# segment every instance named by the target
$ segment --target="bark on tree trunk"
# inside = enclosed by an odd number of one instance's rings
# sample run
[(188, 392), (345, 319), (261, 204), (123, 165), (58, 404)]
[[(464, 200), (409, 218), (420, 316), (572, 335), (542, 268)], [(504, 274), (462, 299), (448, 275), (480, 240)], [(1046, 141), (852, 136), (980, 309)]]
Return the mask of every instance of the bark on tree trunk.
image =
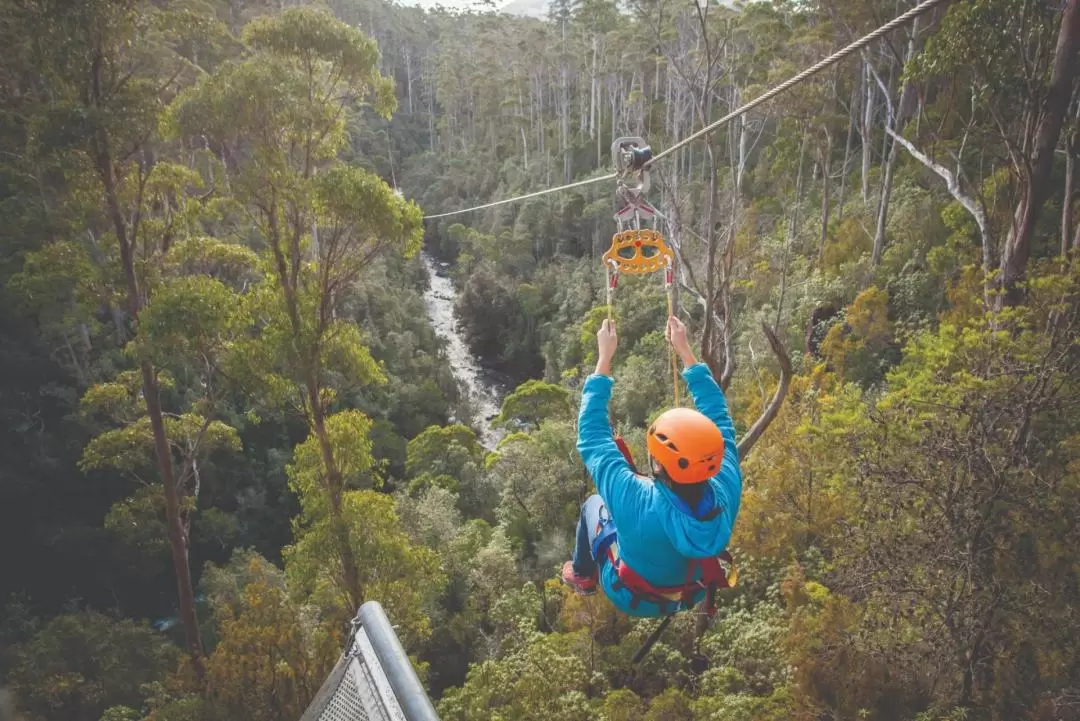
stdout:
[[(897, 145), (895, 141), (890, 143), (888, 134), (884, 152), (886, 156), (885, 170), (879, 207), (871, 261), (872, 267), (877, 267), (881, 262), (885, 245), (887, 220), (897, 154)], [(910, 82), (905, 82), (902, 87), (899, 100), (891, 118), (887, 121), (896, 133), (902, 132), (905, 123), (912, 94)], [(905, 66), (915, 54), (917, 47), (916, 41), (919, 28), (919, 18), (914, 18), (904, 59)], [(890, 77), (890, 90), (892, 86), (892, 78)], [(901, 75), (904, 68), (900, 68)]]
[(363, 590), (359, 581), (356, 563), (349, 536), (349, 529), (342, 512), (342, 505), (344, 490), (343, 478), (335, 460), (325, 423), (325, 415), (321, 405), (318, 401), (319, 386), (312, 378), (308, 380), (308, 391), (311, 407), (313, 429), (316, 435), (327, 474), (327, 489), (330, 501), (331, 521), (340, 556), (345, 590), (349, 598), (351, 612), (355, 612), (364, 601)]
[(171, 553), (178, 592), (181, 621), (185, 631), (185, 638), (193, 667), (200, 678), (204, 675), (204, 654), (193, 592), (188, 553), (188, 537), (184, 530), (181, 518), (179, 494), (173, 476), (172, 460), (165, 431), (159, 397), (159, 388), (154, 367), (146, 360), (141, 365), (144, 395), (155, 444), (155, 453), (158, 459), (165, 492), (167, 520)]
[(413, 114), (413, 78), (410, 54), (406, 45), (404, 52), (404, 58), (407, 82), (407, 92), (408, 112), (410, 116)]
[(864, 71), (865, 96), (861, 128), (862, 170), (861, 174), (862, 192), (862, 199), (864, 204), (869, 202), (869, 176), (871, 168), (872, 154), (872, 137), (873, 107), (875, 91), (875, 86), (868, 63)]
[(1050, 82), (1037, 127), (1029, 172), (1022, 182), (1021, 198), (1015, 211), (1013, 226), (1010, 230), (1001, 259), (1000, 287), (1006, 292), (997, 296), (999, 305), (1017, 305), (1023, 298), (1017, 286), (1025, 271), (1037, 222), (1046, 201), (1053, 191), (1052, 176), (1054, 154), (1072, 94), (1077, 68), (1077, 51), (1080, 46), (1080, 0), (1068, 0), (1061, 21)]
[(876, 268), (880, 263), (884, 252), (888, 208), (891, 194), (896, 156), (896, 146), (894, 142), (887, 152), (887, 158), (885, 164), (883, 181), (877, 216), (877, 221), (872, 252), (871, 265)]
[(852, 93), (851, 106), (848, 131), (843, 162), (841, 172), (841, 183), (837, 206), (837, 222), (843, 221), (844, 205), (846, 197), (847, 174), (854, 138), (854, 132), (857, 121), (857, 111), (858, 89), (854, 88)]
[(590, 138), (595, 138), (597, 134), (596, 111), (597, 78), (598, 36), (594, 33), (591, 39), (592, 53), (592, 60), (590, 78), (590, 97), (589, 120), (589, 128)]
[(1064, 258), (1068, 255), (1072, 233), (1073, 218), (1072, 207), (1072, 199), (1074, 188), (1074, 155), (1076, 143), (1074, 137), (1070, 137), (1066, 143), (1066, 159), (1065, 182), (1063, 197), (1062, 213), (1060, 254)]
[[(188, 555), (188, 542), (181, 519), (179, 493), (174, 478), (172, 458), (165, 430), (155, 369), (149, 361), (143, 361), (141, 367), (143, 396), (154, 439), (155, 453), (164, 493), (167, 525), (181, 620), (193, 668), (200, 680), (205, 673), (204, 654), (195, 605)], [(142, 300), (134, 268), (133, 245), (135, 238), (129, 237), (127, 224), (120, 208), (110, 142), (107, 131), (99, 129), (96, 140), (96, 165), (103, 184), (108, 212), (117, 236), (126, 285), (129, 317), (136, 319), (142, 307)], [(100, 68), (96, 67), (93, 72), (95, 96), (99, 97)]]
[(830, 183), (832, 147), (833, 141), (831, 132), (826, 128), (826, 147), (825, 152), (821, 160), (823, 180), (821, 214), (821, 222), (818, 259), (819, 265), (823, 256), (828, 227), (830, 210)]
[(802, 196), (803, 192), (803, 170), (809, 136), (804, 129), (801, 141), (794, 201), (783, 248), (781, 280), (774, 327), (781, 327), (782, 315), (786, 298), (788, 276), (789, 272), (789, 251), (796, 238), (800, 221)]
[(569, 127), (568, 123), (569, 109), (567, 47), (567, 21), (565, 18), (562, 23), (561, 98), (561, 131), (562, 135), (561, 142), (562, 146), (564, 183), (571, 183), (572, 164), (569, 149)]
[[(748, 162), (749, 142), (748, 121), (745, 113), (739, 116), (737, 125), (738, 131), (738, 158), (736, 170), (735, 187), (736, 194), (741, 198), (743, 194), (743, 186), (745, 174), (745, 170)], [(740, 100), (740, 90), (736, 87), (733, 92), (732, 107), (738, 107)]]

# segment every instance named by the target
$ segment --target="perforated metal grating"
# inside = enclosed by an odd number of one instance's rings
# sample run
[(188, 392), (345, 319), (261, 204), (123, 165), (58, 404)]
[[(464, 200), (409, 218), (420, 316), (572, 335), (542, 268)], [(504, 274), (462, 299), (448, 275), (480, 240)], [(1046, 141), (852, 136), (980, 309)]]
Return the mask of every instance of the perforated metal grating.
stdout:
[[(435, 711), (380, 605), (370, 600), (361, 607), (353, 626), (352, 641), (316, 694), (299, 721), (438, 721)], [(396, 693), (404, 693), (404, 699), (399, 699)]]
[[(365, 711), (364, 695), (362, 689), (358, 688), (355, 680), (356, 674), (352, 667), (359, 665), (357, 659), (353, 658), (348, 660), (338, 686), (333, 691), (321, 713), (318, 717), (319, 721), (376, 721)], [(383, 717), (376, 717), (381, 721)]]
[(392, 690), (363, 630), (356, 633), (356, 646), (353, 653), (340, 659), (304, 715), (302, 721), (405, 721), (405, 717), (393, 694)]

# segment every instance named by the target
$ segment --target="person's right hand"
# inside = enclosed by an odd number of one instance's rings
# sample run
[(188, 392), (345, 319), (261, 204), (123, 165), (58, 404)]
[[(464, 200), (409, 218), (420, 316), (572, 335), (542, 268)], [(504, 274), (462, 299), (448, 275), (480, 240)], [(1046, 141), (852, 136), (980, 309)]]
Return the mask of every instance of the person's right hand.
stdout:
[(668, 341), (670, 342), (682, 361), (688, 366), (696, 363), (696, 359), (690, 347), (686, 326), (675, 315), (669, 317), (665, 334)]

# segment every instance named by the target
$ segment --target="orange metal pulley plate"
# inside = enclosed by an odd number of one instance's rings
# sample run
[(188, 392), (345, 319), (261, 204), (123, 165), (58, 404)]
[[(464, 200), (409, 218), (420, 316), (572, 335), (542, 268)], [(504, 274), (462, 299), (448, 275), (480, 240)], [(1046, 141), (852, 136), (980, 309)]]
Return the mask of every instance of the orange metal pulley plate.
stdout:
[(632, 229), (616, 233), (612, 239), (612, 245), (603, 256), (604, 263), (615, 262), (620, 273), (629, 274), (642, 274), (651, 273), (664, 268), (674, 262), (674, 253), (666, 244), (663, 238), (657, 231), (648, 229)]

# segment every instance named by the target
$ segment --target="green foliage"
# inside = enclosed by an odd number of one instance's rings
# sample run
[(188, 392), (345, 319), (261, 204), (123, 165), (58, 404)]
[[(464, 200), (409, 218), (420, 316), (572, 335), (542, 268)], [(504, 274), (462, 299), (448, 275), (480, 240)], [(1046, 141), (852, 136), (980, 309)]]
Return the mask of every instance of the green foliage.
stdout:
[(536, 380), (530, 380), (522, 384), (504, 399), (502, 410), (496, 421), (504, 426), (516, 422), (534, 428), (549, 420), (556, 421), (568, 417), (571, 413), (570, 394), (564, 387)]
[[(988, 235), (919, 160), (884, 141), (884, 92), (863, 62), (839, 65), (658, 165), (650, 197), (669, 219), (659, 225), (679, 251), (679, 311), (699, 340), (704, 298), (717, 294), (714, 343), (700, 352), (719, 366), (734, 353), (728, 397), (741, 430), (761, 413), (778, 381), (778, 365), (761, 343), (759, 321), (775, 326), (797, 367), (786, 402), (748, 460), (735, 542), (742, 578), (701, 640), (707, 668), (693, 674), (693, 618), (679, 617), (638, 668), (629, 659), (656, 622), (620, 619), (601, 596), (582, 600), (559, 589), (554, 576), (569, 550), (579, 505), (592, 489), (575, 449), (574, 407), (580, 382), (595, 362), (595, 330), (611, 312), (619, 323), (612, 419), (643, 460), (643, 425), (671, 402), (663, 288), (657, 276), (623, 277), (609, 309), (599, 259), (614, 228), (608, 182), (425, 223), (421, 217), (607, 173), (606, 139), (637, 127), (660, 149), (830, 52), (839, 34), (868, 32), (896, 9), (872, 3), (679, 8), (636, 1), (624, 16), (609, 0), (554, 3), (550, 21), (336, 0), (327, 9), (261, 2), (91, 2), (14, 4), (4, 19), (0, 132), (0, 378), (0, 533), (17, 555), (3, 566), (41, 620), (7, 604), (0, 639), (20, 644), (14, 681), (27, 718), (180, 721), (297, 718), (325, 675), (358, 602), (376, 598), (386, 606), (447, 719), (881, 719), (1048, 718), (1074, 695), (1077, 479), (1076, 269), (1040, 261), (1060, 248), (1063, 166), (1056, 161), (1031, 252), (1024, 306), (988, 316), (983, 287), (1018, 213), (1062, 14), (1015, 0), (961, 2), (918, 30), (905, 68), (891, 51), (865, 57), (897, 102), (904, 82), (912, 120), (901, 133), (956, 176), (959, 189), (988, 213)], [(86, 614), (53, 616), (71, 596), (139, 618), (174, 615), (162, 490), (139, 367), (154, 363), (187, 544), (209, 604), (207, 681), (170, 675), (179, 655), (154, 634)], [(516, 385), (498, 419), (513, 431), (487, 456), (472, 431), (451, 421), (471, 417), (425, 314), (420, 242), (453, 263), (459, 326), (473, 352)], [(811, 316), (830, 307), (844, 310), (819, 328), (821, 367), (799, 355)], [(881, 263), (870, 261), (878, 212), (888, 207)], [(273, 566), (296, 512), (283, 572)], [(882, 198), (887, 157), (894, 158), (891, 196)]]
[(475, 433), (468, 427), (457, 424), (445, 427), (431, 426), (408, 443), (406, 455), (406, 473), (410, 480), (408, 490), (413, 496), (431, 487), (441, 487), (454, 493), (459, 508), (467, 517), (490, 518), (492, 510), (497, 502), (494, 491), (482, 472), (484, 450), (478, 443)]
[(378, 247), (381, 242), (393, 242), (397, 251), (405, 258), (411, 257), (419, 250), (422, 240), (422, 212), (415, 203), (398, 198), (390, 187), (378, 177), (359, 168), (336, 164), (316, 177), (313, 188), (314, 206), (321, 225), (326, 226), (322, 233), (339, 242), (342, 248), (335, 253), (332, 245), (321, 258), (322, 262), (332, 267), (334, 273), (347, 277), (353, 276), (363, 270), (369, 260), (368, 256), (349, 247)]
[(554, 562), (565, 553), (566, 531), (574, 527), (580, 503), (586, 496), (591, 483), (575, 454), (576, 433), (573, 426), (566, 422), (544, 422), (535, 433), (502, 445), (487, 472), (502, 493), (497, 515), (520, 552), (530, 559), (544, 557), (543, 573), (547, 573), (547, 562)]
[(536, 315), (536, 303), (530, 298), (528, 303), (523, 302), (526, 298), (518, 294), (517, 286), (495, 272), (490, 264), (483, 263), (470, 275), (459, 293), (455, 308), (456, 313), (461, 319), (464, 336), (471, 350), (479, 356), (490, 359), (493, 364), (519, 378), (526, 378), (536, 374), (541, 368), (539, 325), (543, 318)]
[(882, 366), (888, 361), (888, 356), (883, 353), (889, 346), (892, 340), (892, 325), (888, 317), (889, 294), (872, 286), (857, 296), (845, 313), (845, 322), (836, 324), (831, 327), (821, 345), (821, 352), (841, 380), (849, 380), (866, 385), (874, 383), (884, 375)]
[(421, 473), (444, 474), (460, 479), (468, 465), (477, 463), (483, 452), (472, 429), (458, 424), (445, 427), (432, 426), (408, 442), (406, 469), (411, 476)]
[(239, 715), (256, 720), (273, 721), (297, 718), (302, 714), (336, 660), (337, 644), (327, 630), (314, 625), (288, 597), (282, 573), (256, 554), (235, 554), (228, 569), (214, 569), (208, 574), (214, 612), (220, 639), (207, 665), (207, 689), (209, 698), (219, 712), (228, 717)]
[(235, 324), (239, 297), (221, 282), (207, 276), (186, 276), (167, 283), (158, 289), (152, 301), (139, 315), (139, 335), (131, 346), (131, 351), (140, 358), (146, 358), (160, 365), (165, 365), (182, 358), (197, 363), (209, 364), (219, 357), (227, 340), (227, 334)]
[(143, 698), (143, 685), (158, 679), (175, 668), (180, 656), (178, 650), (163, 637), (145, 625), (131, 620), (114, 620), (93, 610), (56, 616), (17, 651), (18, 660), (11, 676), (21, 707), (33, 720), (62, 718), (74, 721), (97, 721), (111, 707), (120, 706), (141, 707)]
[(165, 267), (172, 275), (187, 276), (209, 276), (233, 285), (249, 277), (258, 266), (258, 256), (248, 247), (235, 243), (224, 242), (216, 238), (197, 236), (182, 240), (171, 247), (165, 257)]
[(588, 687), (589, 675), (584, 660), (562, 648), (558, 637), (540, 637), (498, 661), (486, 661), (470, 669), (468, 680), (462, 688), (451, 690), (439, 704), (439, 716), (448, 721), (468, 721), (484, 719), (538, 721), (545, 719), (568, 721), (589, 715), (589, 702), (583, 690)]
[(378, 49), (375, 43), (358, 30), (338, 21), (327, 12), (309, 8), (292, 8), (280, 14), (257, 19), (244, 28), (242, 40), (253, 48), (297, 60), (307, 66), (320, 61), (326, 64), (326, 71), (341, 75), (340, 80), (353, 90), (373, 89), (376, 94), (376, 108), (387, 117), (396, 106), (392, 84), (377, 73)]
[[(413, 545), (401, 527), (391, 497), (367, 490), (345, 492), (342, 498), (340, 518), (346, 529), (351, 551), (357, 562), (358, 581), (365, 597), (380, 600), (395, 623), (404, 645), (409, 648), (420, 642), (432, 632), (426, 606), (437, 596), (445, 582), (436, 553), (427, 548)], [(297, 542), (283, 550), (289, 587), (298, 600), (315, 605), (329, 622), (344, 624), (354, 615), (345, 579), (342, 574), (341, 550), (337, 540), (334, 517), (317, 516), (298, 528)]]
[[(625, 357), (619, 367), (620, 382), (615, 384), (612, 395), (612, 415), (615, 420), (631, 427), (641, 427), (646, 425), (649, 418), (657, 409), (673, 402), (672, 377), (668, 346), (660, 332), (651, 332), (642, 337), (634, 348), (634, 352)], [(686, 384), (679, 378), (680, 394), (684, 393)]]
[(462, 528), (462, 514), (458, 511), (456, 493), (438, 485), (431, 485), (416, 497), (404, 496), (399, 499), (396, 510), (404, 528), (414, 543), (421, 544), (437, 551), (447, 549)]
[[(154, 465), (154, 444), (149, 418), (143, 417), (130, 425), (102, 433), (87, 444), (79, 466), (85, 471), (104, 468), (112, 468), (130, 473), (137, 476)], [(196, 448), (199, 453), (206, 455), (218, 450), (240, 451), (240, 441), (235, 429), (219, 421), (211, 421), (195, 414), (188, 413), (175, 418), (166, 419), (166, 432), (172, 445), (182, 454)]]
[[(131, 496), (114, 505), (104, 519), (104, 527), (114, 535), (121, 544), (138, 558), (149, 565), (156, 565), (168, 559), (169, 547), (164, 508), (164, 493), (159, 483), (151, 486), (142, 486)], [(189, 501), (187, 510), (191, 510)]]
[(641, 721), (643, 717), (644, 706), (641, 700), (634, 692), (627, 689), (619, 689), (613, 691), (606, 696), (601, 713), (604, 721)]
[(788, 670), (785, 666), (780, 648), (787, 626), (781, 610), (778, 606), (767, 603), (758, 603), (751, 610), (741, 609), (727, 614), (714, 625), (702, 645), (714, 668), (735, 671), (727, 682), (736, 684), (735, 691), (747, 690), (753, 696), (767, 696), (775, 689), (783, 686), (787, 681)]
[[(373, 472), (372, 445), (368, 437), (372, 424), (371, 419), (360, 411), (348, 410), (329, 416), (326, 420), (326, 437), (330, 445), (334, 465), (342, 477), (345, 486), (351, 488), (378, 487), (382, 480)], [(305, 441), (294, 448), (293, 461), (287, 467), (291, 488), (300, 500), (306, 518), (316, 518), (329, 512), (327, 488), (329, 482), (325, 456), (320, 445), (321, 439), (313, 433)]]

